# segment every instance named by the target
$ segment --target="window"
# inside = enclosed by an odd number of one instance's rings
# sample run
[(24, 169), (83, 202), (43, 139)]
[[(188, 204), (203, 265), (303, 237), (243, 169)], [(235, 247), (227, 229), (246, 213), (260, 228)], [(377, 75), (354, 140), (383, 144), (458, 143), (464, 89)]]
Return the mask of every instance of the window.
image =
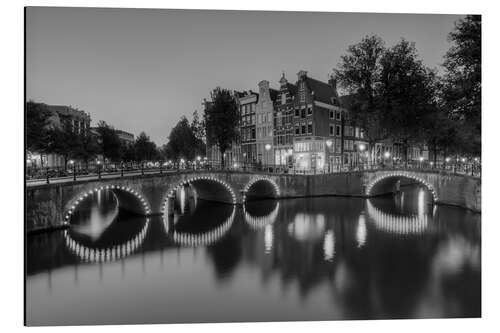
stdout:
[(334, 127), (335, 126), (331, 125), (329, 127), (330, 132), (329, 130), (330, 135), (332, 135), (333, 137), (334, 133)]
[(295, 127), (295, 133), (296, 135), (300, 135), (300, 128), (297, 124)]
[(330, 115), (330, 119), (334, 119), (334, 111), (330, 111), (329, 113)]
[(295, 116), (298, 117), (299, 117), (299, 109), (295, 109)]
[(281, 102), (282, 106), (284, 104), (286, 104), (286, 93), (282, 93), (281, 98)]
[(312, 134), (312, 130), (313, 132), (312, 127), (312, 123), (310, 123), (312, 122), (308, 123), (308, 133), (311, 134)]
[(301, 132), (302, 134), (306, 134), (306, 127), (307, 126), (303, 125), (301, 127)]
[(255, 139), (256, 135), (256, 131), (255, 128), (252, 128), (251, 133), (251, 139)]
[(336, 136), (341, 136), (341, 129), (340, 125), (336, 125)]
[(310, 115), (312, 115), (312, 107), (309, 107), (307, 110), (307, 114)]
[(305, 118), (306, 114), (305, 116), (305, 109), (301, 109), (301, 118)]
[(341, 120), (341, 113), (342, 112), (338, 111), (336, 113), (336, 120)]

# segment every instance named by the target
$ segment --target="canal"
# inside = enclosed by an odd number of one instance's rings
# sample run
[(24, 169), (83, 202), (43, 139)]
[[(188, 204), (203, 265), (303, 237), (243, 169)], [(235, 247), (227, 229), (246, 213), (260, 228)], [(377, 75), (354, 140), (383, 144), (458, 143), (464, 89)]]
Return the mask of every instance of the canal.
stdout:
[(197, 200), (187, 188), (177, 191), (174, 216), (145, 218), (118, 209), (118, 198), (110, 191), (104, 190), (90, 196), (77, 207), (69, 229), (28, 236), (26, 244), (26, 317), (28, 325), (52, 325), (256, 321), (465, 317), (481, 316), (481, 215), (461, 208), (430, 205), (430, 193), (420, 186), (407, 186), (398, 194), (370, 199), (337, 197), (327, 197), (255, 201), (240, 207)]

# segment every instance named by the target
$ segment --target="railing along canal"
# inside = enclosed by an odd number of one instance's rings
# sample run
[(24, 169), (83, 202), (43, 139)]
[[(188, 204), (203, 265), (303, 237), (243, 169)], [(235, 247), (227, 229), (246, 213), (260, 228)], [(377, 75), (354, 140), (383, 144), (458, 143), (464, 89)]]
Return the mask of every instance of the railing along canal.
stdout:
[(219, 161), (211, 161), (204, 160), (192, 163), (172, 163), (160, 161), (156, 162), (138, 163), (131, 162), (123, 163), (107, 163), (103, 164), (97, 163), (86, 166), (70, 163), (65, 167), (44, 167), (26, 166), (26, 184), (33, 184), (63, 182), (114, 177), (122, 177), (136, 175), (143, 175), (186, 172), (226, 171), (251, 172), (262, 172), (274, 174), (286, 174), (303, 175), (326, 174), (357, 171), (366, 171), (390, 169), (398, 169), (416, 171), (426, 171), (443, 172), (451, 174), (466, 175), (477, 177), (481, 177), (481, 167), (479, 163), (418, 162), (414, 161), (407, 162), (374, 163), (331, 165), (318, 169), (303, 169), (285, 165), (275, 165), (255, 163), (228, 163), (224, 165)]

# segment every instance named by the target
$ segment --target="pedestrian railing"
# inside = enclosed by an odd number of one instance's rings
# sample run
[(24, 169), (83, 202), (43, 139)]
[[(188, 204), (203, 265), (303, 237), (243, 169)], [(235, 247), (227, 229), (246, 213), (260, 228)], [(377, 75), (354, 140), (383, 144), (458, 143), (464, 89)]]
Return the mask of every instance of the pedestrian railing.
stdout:
[(86, 166), (70, 164), (66, 167), (26, 167), (26, 184), (41, 183), (49, 183), (55, 181), (63, 182), (90, 179), (98, 179), (115, 176), (122, 177), (134, 175), (167, 174), (167, 173), (213, 171), (242, 172), (260, 172), (276, 174), (310, 175), (327, 174), (343, 172), (364, 171), (391, 169), (438, 172), (481, 177), (481, 165), (477, 163), (451, 163), (441, 162), (437, 163), (425, 162), (405, 162), (348, 164), (328, 165), (322, 168), (303, 169), (287, 165), (275, 165), (255, 163), (230, 163), (223, 164), (219, 161), (208, 161), (204, 160), (194, 163), (167, 163), (161, 162), (137, 163), (133, 162), (121, 163), (94, 164)]

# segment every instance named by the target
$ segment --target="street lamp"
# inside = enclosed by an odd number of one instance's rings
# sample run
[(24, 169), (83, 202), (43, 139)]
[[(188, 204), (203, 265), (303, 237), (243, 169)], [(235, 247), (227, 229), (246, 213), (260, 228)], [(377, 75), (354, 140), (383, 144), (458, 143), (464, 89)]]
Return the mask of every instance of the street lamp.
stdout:
[(329, 149), (332, 145), (332, 140), (327, 140), (326, 143), (327, 147), (329, 147)]
[(365, 144), (361, 143), (358, 147), (361, 152), (363, 152), (366, 148)]
[(391, 155), (392, 154), (388, 151), (387, 150), (384, 154), (384, 156), (387, 160)]
[(421, 162), (425, 159), (421, 156), (419, 158), (420, 163)]
[(196, 158), (198, 162), (202, 159), (201, 158), (200, 156), (196, 156), (198, 157)]
[(69, 162), (71, 166), (72, 164), (73, 170), (73, 180), (76, 181), (76, 166), (73, 160), (70, 160)]
[(461, 161), (465, 163), (466, 162), (466, 158), (462, 158)]
[(446, 163), (450, 162), (450, 157), (446, 157), (445, 160)]
[(265, 148), (268, 152), (271, 148), (271, 145), (270, 144), (266, 144), (265, 147)]
[(97, 164), (98, 170), (97, 169), (98, 173), (98, 179), (101, 179), (101, 167), (100, 163), (101, 164), (100, 160), (97, 160)]

